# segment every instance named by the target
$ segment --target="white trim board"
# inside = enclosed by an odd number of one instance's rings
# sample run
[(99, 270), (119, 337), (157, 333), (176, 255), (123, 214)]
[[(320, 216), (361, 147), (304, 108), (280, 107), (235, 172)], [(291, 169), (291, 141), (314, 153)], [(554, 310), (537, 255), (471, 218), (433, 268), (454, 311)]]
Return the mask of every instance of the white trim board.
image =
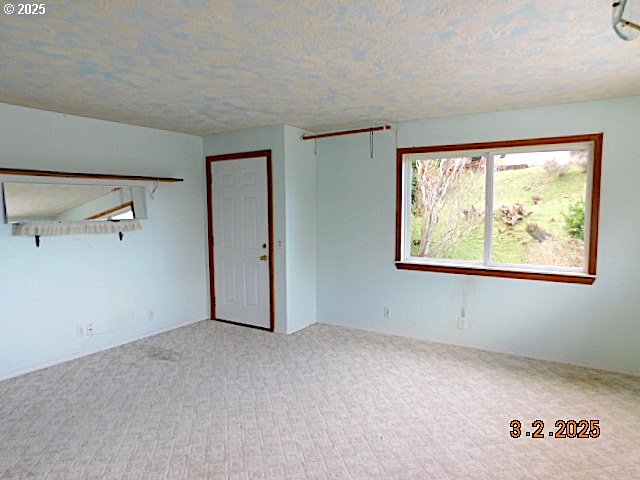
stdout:
[(16, 370), (0, 375), (0, 381), (6, 380), (56, 365), (97, 353), (131, 343), (139, 340), (157, 335), (203, 321), (207, 321), (210, 319), (201, 319), (197, 320), (193, 320), (180, 323), (167, 327), (159, 329), (140, 335), (132, 337), (126, 340), (89, 349), (83, 350), (73, 354), (60, 357), (53, 360), (28, 367)]
[(463, 344), (424, 335), (417, 336), (400, 333), (392, 333), (371, 327), (346, 325), (318, 319), (317, 323), (340, 327), (348, 329), (359, 330), (393, 336), (418, 340), (457, 347), (467, 348), (469, 349), (518, 357), (554, 363), (615, 373), (640, 377), (640, 371), (596, 364), (575, 362), (565, 360), (551, 357), (525, 355), (506, 349), (476, 345)]
[(295, 327), (291, 329), (286, 332), (287, 335), (293, 334), (306, 328), (316, 323), (318, 323), (315, 319), (314, 321), (308, 322), (301, 325)]

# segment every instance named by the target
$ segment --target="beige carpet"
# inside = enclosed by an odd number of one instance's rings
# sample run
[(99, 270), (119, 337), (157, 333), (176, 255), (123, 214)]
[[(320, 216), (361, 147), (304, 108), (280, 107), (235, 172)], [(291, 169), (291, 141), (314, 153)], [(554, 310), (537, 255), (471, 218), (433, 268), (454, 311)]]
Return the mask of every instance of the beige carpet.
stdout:
[[(0, 479), (418, 479), (463, 478), (486, 479), (640, 479), (640, 378), (638, 378), (317, 324), (289, 337), (208, 321), (0, 383)], [(556, 419), (600, 419), (600, 438), (548, 438)], [(545, 439), (534, 439), (525, 436), (535, 418), (545, 420)], [(523, 421), (523, 436), (517, 440), (509, 437), (510, 423), (514, 418)]]

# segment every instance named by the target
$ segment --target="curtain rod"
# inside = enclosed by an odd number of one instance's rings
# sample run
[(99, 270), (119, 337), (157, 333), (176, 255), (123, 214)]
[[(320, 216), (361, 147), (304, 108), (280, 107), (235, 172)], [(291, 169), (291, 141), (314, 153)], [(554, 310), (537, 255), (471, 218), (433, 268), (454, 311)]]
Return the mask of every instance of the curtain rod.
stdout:
[(377, 131), (383, 131), (392, 129), (392, 127), (389, 123), (384, 125), (358, 129), (347, 130), (324, 133), (319, 134), (305, 135), (302, 136), (302, 140), (310, 140), (330, 137), (363, 133), (367, 133)]
[(623, 26), (627, 26), (637, 30), (640, 30), (640, 24), (637, 24), (627, 20), (621, 19), (620, 23), (621, 22)]

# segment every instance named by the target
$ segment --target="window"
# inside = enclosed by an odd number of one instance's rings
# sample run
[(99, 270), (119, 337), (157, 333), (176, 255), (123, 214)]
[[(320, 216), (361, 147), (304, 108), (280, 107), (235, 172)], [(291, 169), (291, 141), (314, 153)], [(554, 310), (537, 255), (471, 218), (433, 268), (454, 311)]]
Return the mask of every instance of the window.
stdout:
[(595, 279), (601, 154), (603, 134), (587, 135), (499, 142), (397, 149), (397, 204), (396, 267), (403, 269), (592, 284)]
[(111, 220), (127, 220), (135, 218), (135, 214), (133, 208), (133, 202), (128, 202), (121, 205), (112, 208), (87, 218), (85, 219), (88, 220), (102, 221)]

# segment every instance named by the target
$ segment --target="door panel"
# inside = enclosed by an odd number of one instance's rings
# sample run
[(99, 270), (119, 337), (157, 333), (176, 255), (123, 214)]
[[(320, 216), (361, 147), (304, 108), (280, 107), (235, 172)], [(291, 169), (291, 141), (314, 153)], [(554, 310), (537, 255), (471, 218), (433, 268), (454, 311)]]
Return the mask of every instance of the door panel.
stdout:
[(238, 158), (210, 163), (212, 183), (212, 216), (214, 247), (214, 282), (216, 305), (216, 318), (264, 328), (271, 328), (270, 306), (269, 237), (269, 224), (267, 162), (267, 157)]

